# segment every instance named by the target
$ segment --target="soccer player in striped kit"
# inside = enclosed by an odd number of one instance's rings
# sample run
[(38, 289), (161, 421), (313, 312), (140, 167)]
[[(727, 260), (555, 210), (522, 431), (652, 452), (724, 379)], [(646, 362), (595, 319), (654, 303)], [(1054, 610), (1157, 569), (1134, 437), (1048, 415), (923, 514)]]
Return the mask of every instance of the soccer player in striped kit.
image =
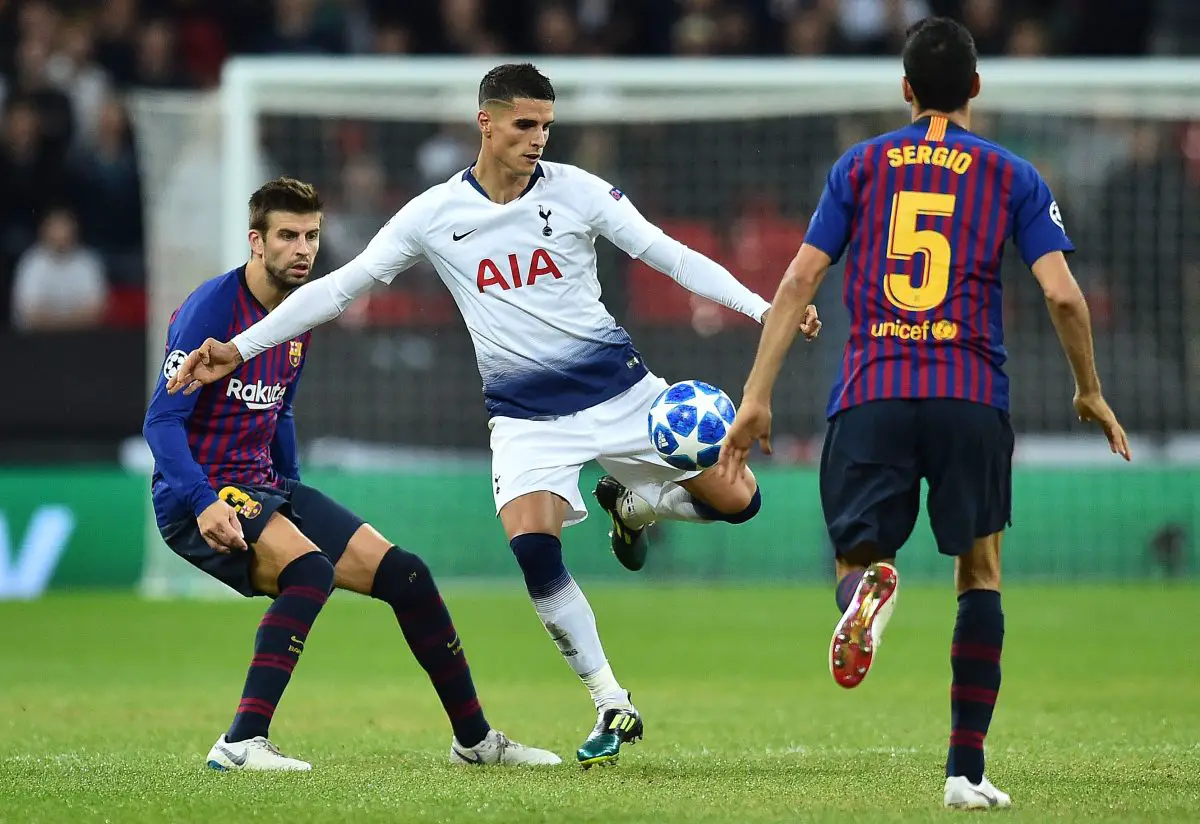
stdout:
[(912, 124), (852, 147), (834, 165), (804, 241), (778, 289), (736, 419), (720, 458), (723, 471), (739, 472), (755, 439), (769, 452), (771, 390), (807, 307), (830, 264), (846, 256), (844, 300), (850, 314), (850, 335), (828, 408), (828, 427), (819, 474), (822, 505), (836, 557), (838, 609), (843, 613), (830, 644), (830, 669), (839, 686), (854, 687), (867, 675), (898, 592), (895, 556), (912, 532), (919, 511), (921, 479), (928, 483), (927, 509), (940, 554), (955, 557), (958, 612), (952, 647), (951, 731), (943, 803), (953, 808), (1009, 807), (1011, 799), (985, 779), (983, 746), (998, 692), (1004, 624), (1000, 592), (1000, 548), (1003, 528), (1010, 522), (1013, 433), (1009, 421), (1000, 275), (1002, 250), (1010, 238), (1040, 284), (1076, 382), (1074, 406), (1080, 419), (1100, 423), (1114, 453), (1130, 459), (1126, 435), (1103, 397), (1095, 365), (1087, 304), (1063, 257), (1073, 248), (1047, 183), (1029, 162), (970, 132), (970, 101), (980, 90), (974, 42), (963, 25), (936, 17), (913, 27), (903, 51), (905, 101), (912, 106)]
[(232, 726), (211, 747), (206, 764), (218, 770), (310, 770), (310, 763), (283, 755), (268, 738), (269, 725), (320, 611), (334, 588), (354, 591), (385, 602), (392, 608), (407, 644), (430, 678), (454, 730), (449, 759), (458, 764), (549, 765), (562, 763), (554, 753), (518, 744), (490, 727), (481, 708), (461, 642), (429, 570), (419, 557), (392, 544), (355, 514), (301, 481), (292, 405), (311, 337), (307, 332), (273, 348), (235, 370), (229, 377), (193, 395), (170, 395), (166, 388), (187, 353), (209, 337), (236, 334), (266, 316), (308, 277), (319, 247), (322, 202), (311, 185), (282, 177), (263, 186), (249, 199), (251, 258), (247, 264), (204, 283), (187, 298), (171, 319), (163, 369), (146, 415), (144, 433), (155, 460), (151, 492), (157, 523), (166, 544), (181, 557), (246, 597), (266, 595), (274, 599), (258, 626), (252, 660)]

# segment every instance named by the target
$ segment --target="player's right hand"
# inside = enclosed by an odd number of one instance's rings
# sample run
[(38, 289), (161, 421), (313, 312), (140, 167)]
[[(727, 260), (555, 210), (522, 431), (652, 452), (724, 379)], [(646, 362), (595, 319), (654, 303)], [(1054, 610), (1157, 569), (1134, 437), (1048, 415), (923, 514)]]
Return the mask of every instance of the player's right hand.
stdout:
[(218, 500), (203, 510), (197, 519), (197, 524), (204, 539), (215, 551), (225, 554), (235, 550), (244, 551), (248, 548), (236, 510), (224, 501)]
[(1106, 400), (1100, 393), (1081, 393), (1077, 390), (1073, 402), (1074, 408), (1081, 422), (1097, 422), (1107, 437), (1112, 452), (1123, 457), (1127, 461), (1131, 461), (1131, 453), (1126, 434)]
[(801, 332), (807, 341), (812, 341), (816, 339), (819, 334), (823, 324), (820, 319), (815, 305), (810, 304), (806, 308), (804, 316), (800, 328)]
[(199, 348), (189, 353), (167, 384), (168, 394), (177, 394), (182, 388), (185, 395), (190, 395), (205, 385), (213, 383), (232, 373), (243, 361), (240, 351), (230, 342), (222, 342), (209, 337)]
[(757, 439), (764, 454), (771, 454), (770, 436), (771, 432), (772, 413), (769, 405), (750, 399), (744, 399), (740, 407), (722, 445), (717, 465), (717, 475), (730, 480), (740, 477), (745, 470), (751, 446)]

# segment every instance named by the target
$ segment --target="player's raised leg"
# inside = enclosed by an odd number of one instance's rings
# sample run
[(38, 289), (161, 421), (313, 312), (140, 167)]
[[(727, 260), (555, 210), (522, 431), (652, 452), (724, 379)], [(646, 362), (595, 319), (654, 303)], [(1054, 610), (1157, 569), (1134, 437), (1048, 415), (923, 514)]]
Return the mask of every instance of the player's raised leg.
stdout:
[[(254, 536), (248, 527), (250, 582), (256, 592), (274, 596), (274, 600), (260, 622), (254, 645), (254, 653), (234, 720), (228, 732), (219, 737), (207, 756), (207, 766), (220, 770), (277, 771), (312, 769), (309, 763), (284, 756), (268, 738), (272, 719), (306, 643), (310, 630), (326, 601), (334, 583), (334, 566), (282, 513), (275, 511), (270, 513), (260, 533)], [(254, 524), (254, 519), (244, 519), (246, 525)]]
[(622, 744), (635, 742), (642, 737), (643, 723), (627, 692), (617, 680), (607, 659), (598, 631), (594, 613), (584, 594), (566, 568), (562, 557), (561, 528), (575, 508), (565, 498), (548, 491), (535, 491), (520, 495), (502, 506), (500, 516), (510, 541), (510, 547), (523, 572), (527, 589), (539, 618), (566, 661), (588, 689), (598, 713), (598, 720), (592, 732), (576, 754), (584, 767), (616, 761)]
[(830, 639), (829, 667), (836, 684), (848, 689), (859, 685), (869, 672), (897, 599), (899, 578), (893, 559), (911, 533), (920, 509), (920, 482), (917, 437), (917, 408), (909, 401), (884, 399), (846, 410), (830, 420), (823, 447), (820, 469), (820, 492), (827, 528), (835, 554), (836, 601), (841, 617)]
[(761, 493), (753, 475), (747, 467), (742, 476), (731, 482), (709, 471), (680, 482), (667, 482), (642, 488), (641, 492), (655, 499), (653, 504), (637, 491), (628, 487), (614, 474), (605, 475), (598, 482), (593, 493), (600, 506), (611, 518), (613, 527), (609, 534), (611, 551), (624, 566), (632, 571), (640, 570), (644, 566), (649, 548), (649, 541), (645, 533), (646, 528), (661, 519), (697, 523), (724, 522), (738, 524), (746, 522), (757, 515), (761, 508)]
[(756, 479), (748, 467), (730, 477), (712, 470), (684, 471), (668, 465), (649, 442), (643, 422), (668, 383), (651, 374), (622, 396), (586, 413), (596, 432), (601, 432), (604, 448), (598, 460), (607, 473), (599, 480), (593, 494), (612, 521), (610, 549), (626, 569), (637, 571), (644, 565), (649, 545), (645, 532), (647, 527), (660, 519), (702, 523), (718, 521), (739, 524), (754, 518), (761, 509), (761, 494)]
[[(453, 729), (450, 760), (459, 765), (561, 765), (561, 759), (552, 752), (520, 744), (489, 725), (479, 701), (463, 645), (431, 572), (420, 557), (391, 543), (372, 527), (355, 519), (356, 526), (347, 542), (344, 528), (339, 536), (329, 536), (331, 541), (346, 546), (335, 566), (337, 587), (367, 595), (390, 606), (409, 648), (430, 679)], [(304, 492), (293, 497), (303, 511), (330, 514), (310, 529), (336, 529), (336, 523), (354, 517), (324, 495), (303, 487)]]

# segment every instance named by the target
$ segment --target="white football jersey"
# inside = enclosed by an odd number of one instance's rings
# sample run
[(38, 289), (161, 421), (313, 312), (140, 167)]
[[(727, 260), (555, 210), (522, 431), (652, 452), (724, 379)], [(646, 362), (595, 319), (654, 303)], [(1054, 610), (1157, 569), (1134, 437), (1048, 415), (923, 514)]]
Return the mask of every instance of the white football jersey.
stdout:
[(469, 169), (413, 198), (381, 229), (357, 260), (376, 280), (388, 283), (423, 257), (432, 264), (456, 301), (472, 338), (490, 414), (526, 418), (571, 414), (603, 402), (632, 386), (648, 372), (628, 335), (602, 304), (594, 242), (600, 234), (634, 258), (644, 253), (663, 232), (644, 218), (621, 191), (588, 172), (570, 165), (540, 162), (522, 196), (504, 205), (490, 200)]

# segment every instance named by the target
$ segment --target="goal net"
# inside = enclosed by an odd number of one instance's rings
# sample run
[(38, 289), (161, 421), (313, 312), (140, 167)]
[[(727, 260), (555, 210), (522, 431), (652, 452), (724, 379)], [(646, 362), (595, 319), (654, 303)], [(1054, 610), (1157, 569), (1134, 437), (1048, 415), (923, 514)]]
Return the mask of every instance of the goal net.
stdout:
[[(1063, 546), (1059, 557), (1029, 560), (1029, 572), (1050, 575), (1073, 569), (1123, 574), (1145, 569), (1147, 548), (1174, 525), (1192, 528), (1197, 502), (1158, 470), (1192, 462), (1196, 446), (1187, 431), (1200, 428), (1200, 343), (1189, 320), (1200, 315), (1200, 124), (1200, 71), (1190, 63), (1149, 61), (994, 62), (980, 67), (985, 89), (975, 108), (973, 129), (1032, 160), (1052, 185), (1078, 252), (1071, 264), (1090, 300), (1105, 391), (1132, 433), (1146, 470), (1134, 497), (1154, 510), (1107, 521), (1114, 556), (1105, 562), (1087, 558), (1088, 547)], [(283, 173), (316, 183), (328, 205), (318, 270), (324, 273), (352, 258), (405, 200), (471, 164), (477, 151), (475, 89), (493, 61), (476, 59), (238, 58), (227, 65), (219, 93), (138, 97), (133, 105), (150, 219), (151, 322), (149, 375), (157, 374), (166, 319), (192, 287), (246, 259), (246, 199), (264, 179)], [(556, 121), (545, 157), (582, 166), (619, 186), (646, 215), (684, 243), (722, 262), (768, 299), (800, 240), (830, 164), (852, 143), (905, 122), (896, 61), (540, 60), (557, 89)], [(488, 508), (486, 420), (470, 343), (452, 302), (429, 267), (419, 266), (359, 302), (318, 334), (308, 360), (298, 415), (307, 466), (385, 474), (394, 485), (422, 475), (405, 523), (434, 538), (446, 515), (421, 489), (458, 490), (447, 476), (475, 476), (483, 494), (468, 492), (480, 530), (463, 539), (496, 541), (499, 533)], [(1069, 469), (1109, 457), (1096, 435), (1082, 431), (1071, 410), (1072, 383), (1035, 281), (1011, 253), (1006, 264), (1006, 334), (1020, 463), (1048, 465), (1046, 473), (1026, 473), (1027, 495), (1068, 496), (1070, 514), (1055, 540), (1072, 543), (1092, 507), (1122, 507), (1114, 465)], [(604, 302), (630, 332), (653, 370), (669, 379), (700, 377), (727, 388), (736, 399), (757, 342), (757, 327), (683, 290), (600, 242)], [(811, 466), (824, 431), (823, 412), (846, 330), (836, 267), (818, 301), (826, 324), (821, 342), (793, 351), (775, 399), (776, 466)], [(761, 573), (787, 568), (792, 548), (785, 507), (763, 513), (779, 521)], [(674, 554), (681, 576), (721, 575), (725, 567), (688, 566), (684, 545)], [(806, 526), (804, 555), (822, 555), (820, 523)], [(183, 565), (167, 556), (152, 577), (163, 587)], [(342, 477), (352, 495), (381, 495)], [(489, 571), (465, 561), (456, 570), (467, 575)], [(1130, 558), (1117, 559), (1116, 542), (1126, 543)]]

